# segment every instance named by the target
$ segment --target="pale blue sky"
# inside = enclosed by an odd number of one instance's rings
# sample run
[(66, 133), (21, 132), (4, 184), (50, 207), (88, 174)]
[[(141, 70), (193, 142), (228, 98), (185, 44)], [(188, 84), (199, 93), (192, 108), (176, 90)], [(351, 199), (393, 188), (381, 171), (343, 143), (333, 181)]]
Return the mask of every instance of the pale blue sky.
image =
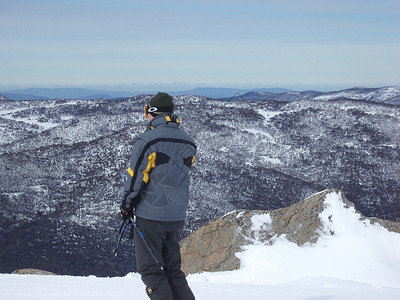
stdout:
[(200, 86), (253, 87), (282, 87), (300, 89), (328, 89), (364, 86), (400, 85), (400, 0), (394, 0), (326, 0), (228, 1), (215, 1), (89, 0), (0, 0), (0, 85), (1, 89), (31, 86), (91, 86), (130, 89), (157, 84), (171, 89)]

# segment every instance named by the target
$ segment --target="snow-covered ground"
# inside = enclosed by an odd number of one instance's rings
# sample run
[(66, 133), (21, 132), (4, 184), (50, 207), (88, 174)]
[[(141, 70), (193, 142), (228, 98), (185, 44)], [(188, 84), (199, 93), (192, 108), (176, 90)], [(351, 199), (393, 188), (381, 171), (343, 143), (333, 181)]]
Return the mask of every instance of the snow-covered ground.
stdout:
[[(216, 300), (240, 300), (249, 299), (253, 300), (282, 299), (292, 300), (297, 299), (312, 299), (331, 300), (335, 299), (342, 300), (367, 299), (387, 300), (391, 299), (396, 300), (400, 299), (400, 289), (338, 279), (318, 277), (309, 277), (297, 281), (274, 285), (265, 285), (201, 282), (194, 282), (189, 279), (189, 283), (197, 299)], [(123, 278), (107, 278), (36, 275), (0, 275), (0, 295), (3, 300), (20, 300), (24, 299), (35, 300), (90, 300), (116, 300), (127, 299), (144, 300), (148, 299), (144, 291), (144, 286), (138, 277), (130, 275)]]
[[(243, 252), (237, 254), (241, 261), (241, 268), (236, 271), (194, 274), (187, 277), (197, 299), (218, 300), (273, 299), (400, 299), (400, 234), (390, 232), (376, 224), (372, 225), (368, 220), (360, 221), (359, 216), (352, 208), (345, 208), (339, 194), (331, 193), (325, 197), (326, 209), (319, 215), (324, 225), (321, 231), (321, 237), (316, 244), (300, 247), (281, 236), (274, 239), (274, 244), (270, 246), (256, 240), (252, 244), (245, 247)], [(144, 292), (144, 286), (137, 274), (133, 273), (121, 278), (108, 278), (61, 276), (20, 275), (0, 274), (0, 299), (62, 299), (138, 299), (148, 299)], [(268, 228), (271, 219), (268, 214), (253, 217), (252, 231)]]

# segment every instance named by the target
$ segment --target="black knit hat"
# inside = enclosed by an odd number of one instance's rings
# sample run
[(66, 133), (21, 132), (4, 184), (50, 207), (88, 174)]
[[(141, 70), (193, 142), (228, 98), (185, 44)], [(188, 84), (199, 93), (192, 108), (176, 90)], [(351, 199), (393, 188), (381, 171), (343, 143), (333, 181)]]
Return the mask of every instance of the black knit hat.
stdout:
[(149, 109), (154, 107), (158, 109), (154, 111), (149, 110), (150, 113), (158, 114), (167, 112), (172, 113), (173, 111), (174, 106), (173, 99), (171, 96), (166, 93), (159, 92), (159, 93), (152, 98), (151, 99), (149, 103)]

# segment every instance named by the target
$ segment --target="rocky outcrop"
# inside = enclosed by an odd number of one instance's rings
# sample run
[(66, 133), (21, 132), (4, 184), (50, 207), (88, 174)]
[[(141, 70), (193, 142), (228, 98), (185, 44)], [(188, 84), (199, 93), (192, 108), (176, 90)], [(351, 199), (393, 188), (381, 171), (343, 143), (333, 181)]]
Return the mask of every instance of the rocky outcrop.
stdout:
[(23, 269), (19, 269), (14, 271), (12, 274), (29, 275), (57, 275), (54, 273), (42, 270), (30, 268), (25, 268)]
[[(319, 215), (324, 209), (324, 198), (329, 193), (339, 193), (346, 209), (355, 205), (345, 197), (342, 191), (335, 189), (329, 189), (314, 195), (302, 201), (288, 207), (270, 211), (254, 210), (236, 210), (220, 218), (212, 220), (181, 241), (182, 268), (186, 274), (198, 273), (205, 271), (224, 271), (238, 269), (241, 263), (234, 253), (241, 252), (241, 247), (256, 240), (268, 244), (273, 244), (272, 237), (285, 235), (287, 239), (301, 246), (307, 243), (316, 243), (321, 233), (322, 225)], [(377, 222), (391, 231), (400, 232), (400, 223), (383, 220), (375, 218), (370, 218), (371, 223)], [(264, 218), (270, 218), (270, 223), (261, 223)], [(260, 220), (256, 231), (253, 224)], [(360, 214), (360, 219), (368, 219), (366, 218)]]

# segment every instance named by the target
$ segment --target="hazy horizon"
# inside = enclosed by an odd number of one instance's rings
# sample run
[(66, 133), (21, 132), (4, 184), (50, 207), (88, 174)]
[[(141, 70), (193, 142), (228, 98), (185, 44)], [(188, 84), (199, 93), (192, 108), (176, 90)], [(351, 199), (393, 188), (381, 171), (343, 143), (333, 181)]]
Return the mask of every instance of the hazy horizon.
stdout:
[(293, 91), (304, 91), (311, 90), (324, 92), (344, 90), (354, 88), (380, 88), (388, 86), (400, 86), (400, 85), (390, 85), (390, 84), (378, 86), (333, 86), (298, 86), (294, 87), (286, 86), (270, 86), (248, 85), (211, 85), (201, 84), (197, 85), (181, 84), (182, 85), (171, 84), (135, 85), (66, 85), (55, 85), (50, 84), (46, 85), (18, 85), (0, 86), (0, 92), (9, 92), (33, 89), (77, 89), (100, 90), (108, 91), (129, 92), (161, 91), (170, 92), (184, 91), (198, 89), (228, 89), (249, 90), (272, 89), (285, 89)]

